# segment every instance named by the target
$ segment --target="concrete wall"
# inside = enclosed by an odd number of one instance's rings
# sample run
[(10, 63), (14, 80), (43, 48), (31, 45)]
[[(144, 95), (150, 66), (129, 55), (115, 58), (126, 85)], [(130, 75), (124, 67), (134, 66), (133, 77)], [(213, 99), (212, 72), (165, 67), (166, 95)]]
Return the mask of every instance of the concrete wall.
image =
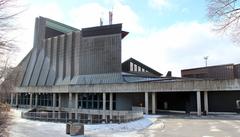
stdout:
[(144, 106), (144, 94), (142, 93), (116, 93), (116, 110), (132, 110), (132, 106), (138, 106), (140, 107), (141, 105)]
[(70, 94), (61, 94), (61, 106), (64, 107), (68, 107), (69, 95)]
[[(192, 111), (196, 111), (196, 93), (194, 92), (188, 92), (182, 93), (176, 92), (174, 93), (157, 93), (157, 109), (162, 110), (178, 110), (183, 111), (187, 110)], [(167, 104), (167, 108), (165, 108), (164, 104)]]
[(116, 110), (131, 110), (132, 108), (132, 99), (130, 95), (125, 93), (123, 94), (121, 94), (117, 93), (116, 96)]
[(209, 111), (212, 112), (236, 112), (236, 100), (240, 100), (240, 90), (239, 92), (227, 91), (225, 92), (210, 92), (208, 93), (209, 99), (208, 98), (209, 106)]

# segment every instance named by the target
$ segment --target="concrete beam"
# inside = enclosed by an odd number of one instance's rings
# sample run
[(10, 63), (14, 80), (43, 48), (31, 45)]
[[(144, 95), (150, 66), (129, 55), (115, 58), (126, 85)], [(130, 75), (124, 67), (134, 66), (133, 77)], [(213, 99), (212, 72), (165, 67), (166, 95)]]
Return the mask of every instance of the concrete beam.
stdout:
[(120, 93), (118, 92), (125, 93), (130, 93), (136, 92), (134, 93), (155, 92), (182, 92), (203, 91), (212, 91), (210, 92), (219, 91), (229, 91), (227, 90), (235, 91), (239, 91), (240, 89), (240, 79), (236, 79), (232, 80), (195, 80), (179, 81), (157, 82), (152, 82), (132, 83), (110, 84), (96, 84), (89, 86), (90, 85), (63, 86), (39, 87), (18, 87), (16, 88), (16, 92), (20, 92), (25, 93), (25, 92), (34, 93), (67, 93), (71, 92), (72, 93), (102, 93), (102, 91), (105, 91), (105, 93)]
[(148, 92), (145, 92), (145, 114), (148, 114), (148, 109), (149, 111), (148, 106), (149, 108), (148, 101)]
[(201, 94), (200, 93), (202, 92), (198, 91), (196, 92), (197, 100), (197, 115), (200, 116), (201, 116)]

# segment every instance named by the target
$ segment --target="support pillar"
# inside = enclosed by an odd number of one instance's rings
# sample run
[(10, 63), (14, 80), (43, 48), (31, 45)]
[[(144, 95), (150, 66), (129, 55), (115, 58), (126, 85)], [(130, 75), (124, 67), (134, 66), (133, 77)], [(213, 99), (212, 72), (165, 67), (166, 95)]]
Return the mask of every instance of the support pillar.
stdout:
[[(69, 93), (69, 100), (68, 107), (71, 108), (72, 108), (72, 93)], [(70, 112), (69, 114), (69, 118), (71, 121), (72, 117), (72, 112)]]
[(59, 96), (58, 101), (58, 110), (59, 108), (58, 113), (58, 119), (61, 119), (61, 94), (59, 92), (58, 98)]
[(102, 118), (105, 123), (106, 120), (106, 93), (103, 93), (103, 113)]
[(33, 94), (31, 92), (30, 94), (29, 107), (32, 108), (32, 102)]
[(18, 109), (18, 93), (16, 93), (16, 101), (15, 102)]
[(10, 105), (13, 106), (13, 101), (14, 95), (15, 94), (11, 93), (11, 100)]
[(78, 93), (76, 93), (75, 96), (75, 108), (76, 110), (75, 114), (75, 118), (77, 121), (77, 117), (78, 113), (77, 114), (78, 110), (77, 112), (78, 106)]
[(52, 118), (54, 119), (55, 118), (55, 114), (56, 100), (56, 93), (53, 93), (53, 102), (52, 106), (53, 114)]
[(39, 94), (35, 93), (35, 109), (38, 105), (38, 95)]
[(109, 97), (110, 101), (109, 100), (110, 103), (110, 119), (112, 122), (112, 117), (113, 103), (113, 93), (110, 93), (110, 99)]
[(206, 113), (207, 115), (208, 113), (208, 92), (206, 91), (204, 91), (204, 109)]
[(156, 114), (156, 93), (154, 92), (152, 92), (152, 114)]
[(202, 92), (198, 91), (196, 92), (197, 96), (197, 115), (200, 116), (201, 116), (201, 94), (200, 93)]
[(148, 114), (148, 92), (145, 92), (145, 114)]

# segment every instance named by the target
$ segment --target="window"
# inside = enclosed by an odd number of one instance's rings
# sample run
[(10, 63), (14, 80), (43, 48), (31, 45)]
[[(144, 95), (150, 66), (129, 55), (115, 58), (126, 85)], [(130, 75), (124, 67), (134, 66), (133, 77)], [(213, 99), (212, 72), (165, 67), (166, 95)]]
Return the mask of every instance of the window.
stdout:
[(130, 71), (134, 71), (134, 67), (132, 62), (130, 62)]

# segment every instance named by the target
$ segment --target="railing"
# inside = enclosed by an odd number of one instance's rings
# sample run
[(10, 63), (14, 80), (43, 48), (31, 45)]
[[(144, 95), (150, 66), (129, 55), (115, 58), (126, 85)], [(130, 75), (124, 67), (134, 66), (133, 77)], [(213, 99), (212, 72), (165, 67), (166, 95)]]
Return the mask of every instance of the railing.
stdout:
[(144, 113), (145, 111), (145, 107), (133, 106), (132, 107), (132, 111), (139, 111)]
[[(122, 123), (131, 121), (135, 120), (140, 119), (143, 117), (143, 113), (139, 111), (113, 111), (105, 110), (107, 111), (100, 110), (80, 109), (79, 108), (77, 112), (32, 112), (22, 112), (21, 117), (22, 115), (22, 118), (37, 120), (43, 121), (47, 121), (66, 122), (74, 122), (90, 124), (99, 123)], [(104, 117), (105, 115), (105, 119)]]

